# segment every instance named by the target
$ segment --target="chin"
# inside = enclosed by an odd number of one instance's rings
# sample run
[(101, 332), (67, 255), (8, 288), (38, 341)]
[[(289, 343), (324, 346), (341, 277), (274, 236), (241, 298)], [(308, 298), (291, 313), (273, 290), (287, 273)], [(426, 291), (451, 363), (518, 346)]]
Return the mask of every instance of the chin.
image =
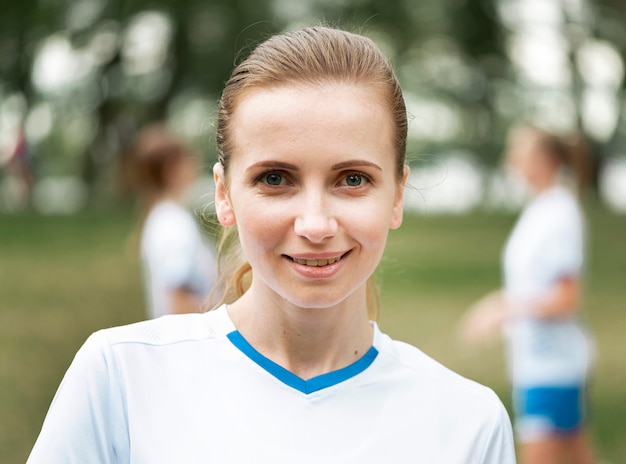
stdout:
[(310, 309), (314, 310), (332, 308), (340, 305), (346, 302), (354, 292), (338, 295), (329, 294), (328, 289), (319, 289), (316, 291), (312, 291), (305, 295), (301, 294), (296, 296), (292, 294), (283, 294), (282, 298), (290, 304), (303, 309)]

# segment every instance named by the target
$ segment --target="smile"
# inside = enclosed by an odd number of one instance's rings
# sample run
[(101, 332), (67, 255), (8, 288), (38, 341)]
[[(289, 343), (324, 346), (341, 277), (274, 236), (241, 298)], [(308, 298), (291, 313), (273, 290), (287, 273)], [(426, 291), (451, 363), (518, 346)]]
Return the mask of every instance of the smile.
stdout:
[(324, 266), (335, 263), (341, 259), (341, 256), (336, 258), (326, 259), (316, 259), (312, 260), (292, 258), (293, 261), (299, 264), (310, 266), (319, 267)]

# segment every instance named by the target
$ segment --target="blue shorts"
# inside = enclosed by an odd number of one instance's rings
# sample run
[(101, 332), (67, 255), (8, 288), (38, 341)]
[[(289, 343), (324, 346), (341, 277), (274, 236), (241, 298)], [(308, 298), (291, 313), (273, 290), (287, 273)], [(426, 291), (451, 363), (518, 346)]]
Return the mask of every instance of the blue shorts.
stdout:
[(583, 422), (585, 406), (585, 395), (583, 386), (548, 386), (546, 387), (515, 388), (513, 392), (514, 409), (516, 417), (515, 426), (517, 433), (521, 441), (529, 441), (551, 435), (564, 435), (577, 431), (581, 426)]

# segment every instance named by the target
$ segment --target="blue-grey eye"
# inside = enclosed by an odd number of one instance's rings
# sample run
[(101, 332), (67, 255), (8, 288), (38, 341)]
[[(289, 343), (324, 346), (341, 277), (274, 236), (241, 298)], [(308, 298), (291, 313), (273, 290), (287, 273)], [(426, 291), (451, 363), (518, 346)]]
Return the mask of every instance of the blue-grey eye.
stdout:
[(351, 174), (346, 177), (345, 181), (347, 186), (355, 187), (360, 186), (363, 182), (363, 176), (362, 176), (358, 174)]
[(268, 185), (277, 186), (282, 184), (283, 178), (280, 174), (276, 173), (269, 173), (265, 175), (264, 179), (265, 181)]

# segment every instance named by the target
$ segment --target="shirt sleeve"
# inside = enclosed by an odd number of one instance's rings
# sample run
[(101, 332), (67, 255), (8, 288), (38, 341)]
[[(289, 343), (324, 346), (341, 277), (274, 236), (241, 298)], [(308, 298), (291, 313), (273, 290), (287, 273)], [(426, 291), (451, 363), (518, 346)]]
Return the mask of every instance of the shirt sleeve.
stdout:
[(150, 262), (151, 268), (150, 270), (167, 289), (171, 290), (182, 287), (192, 287), (198, 261), (202, 256), (202, 249), (203, 245), (200, 235), (191, 219), (184, 216), (184, 220), (180, 220), (175, 223), (166, 225), (161, 228), (153, 239), (150, 252), (153, 257)]
[(164, 237), (157, 251), (158, 257), (154, 262), (159, 267), (155, 270), (167, 288), (171, 289), (180, 287), (185, 285), (189, 278), (192, 272), (192, 263), (194, 262), (193, 249), (193, 240), (188, 231), (177, 231)]
[(559, 224), (554, 226), (549, 235), (543, 244), (541, 251), (541, 260), (539, 267), (546, 275), (546, 279), (551, 282), (556, 281), (564, 277), (570, 277), (579, 275), (582, 270), (584, 262), (584, 248), (583, 237), (581, 226), (573, 221), (564, 221)]
[(44, 421), (40, 434), (26, 464), (79, 464), (118, 463), (128, 461), (123, 457), (128, 454), (128, 435), (120, 387), (116, 384), (112, 354), (103, 334), (97, 332), (88, 339), (78, 352), (60, 384)]
[(477, 464), (516, 464), (515, 449), (511, 422), (507, 412), (503, 405), (500, 402), (500, 407), (493, 421), (490, 434), (487, 440), (482, 459)]

